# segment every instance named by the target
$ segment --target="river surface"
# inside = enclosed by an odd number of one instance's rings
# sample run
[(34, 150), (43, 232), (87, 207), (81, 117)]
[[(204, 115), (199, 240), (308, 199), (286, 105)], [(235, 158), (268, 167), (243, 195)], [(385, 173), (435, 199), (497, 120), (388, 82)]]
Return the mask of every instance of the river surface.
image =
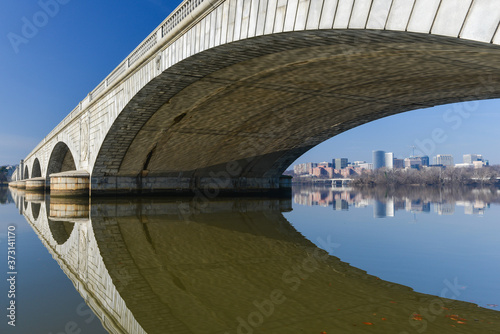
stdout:
[(218, 333), (222, 334), (283, 333), (500, 333), (500, 190), (493, 188), (478, 189), (466, 188), (442, 189), (429, 188), (367, 189), (295, 187), (291, 199), (242, 198), (207, 201), (197, 198), (138, 198), (70, 200), (6, 189), (0, 189), (0, 269), (4, 278), (0, 286), (0, 300), (3, 311), (0, 333)]

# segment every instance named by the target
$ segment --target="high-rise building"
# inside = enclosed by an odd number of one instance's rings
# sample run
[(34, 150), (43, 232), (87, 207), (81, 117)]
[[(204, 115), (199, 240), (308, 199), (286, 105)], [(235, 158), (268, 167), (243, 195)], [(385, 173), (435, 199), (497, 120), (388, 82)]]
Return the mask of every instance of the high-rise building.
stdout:
[(373, 170), (374, 168), (374, 167), (373, 163), (362, 163), (358, 165), (360, 166), (359, 167), (363, 169), (369, 170)]
[(438, 155), (434, 157), (435, 164), (437, 165), (450, 166), (454, 166), (454, 160), (452, 155), (446, 155), (448, 154), (442, 155), (444, 154), (438, 154)]
[(418, 158), (422, 159), (421, 160), (421, 165), (424, 166), (429, 166), (430, 164), (430, 160), (428, 156), (423, 156)]
[(318, 166), (318, 164), (316, 163), (303, 163), (294, 166), (294, 173), (297, 175), (312, 174), (313, 167), (314, 168)]
[(348, 165), (348, 159), (346, 158), (335, 158), (337, 159), (332, 159), (333, 168), (339, 170), (347, 167)]
[(373, 162), (374, 168), (375, 170), (380, 168), (385, 167), (385, 151), (373, 151)]
[(404, 161), (404, 166), (405, 168), (409, 168), (420, 169), (420, 168), (422, 165), (422, 160), (418, 157), (412, 157), (410, 158), (405, 158)]
[(397, 169), (399, 168), (403, 168), (405, 167), (404, 163), (404, 159), (396, 159), (396, 157), (393, 161), (393, 168)]
[(464, 155), (463, 156), (463, 163), (470, 164), (471, 164), (475, 161), (484, 161), (484, 160), (481, 154), (466, 154)]
[(389, 169), (393, 169), (394, 167), (394, 153), (390, 152), (386, 152), (388, 153), (385, 153), (385, 167)]
[(415, 157), (405, 158), (404, 161), (404, 167), (407, 168), (413, 168), (420, 169), (421, 166), (429, 166), (429, 158), (428, 156), (425, 156), (421, 157)]

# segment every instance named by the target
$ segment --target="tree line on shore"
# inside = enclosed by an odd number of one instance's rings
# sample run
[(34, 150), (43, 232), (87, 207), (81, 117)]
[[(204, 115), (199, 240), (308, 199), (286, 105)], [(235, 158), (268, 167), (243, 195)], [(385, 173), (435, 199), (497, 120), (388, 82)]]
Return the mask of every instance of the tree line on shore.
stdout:
[(448, 168), (444, 169), (438, 168), (425, 168), (420, 170), (414, 169), (407, 170), (403, 169), (379, 169), (370, 173), (364, 173), (353, 178), (352, 183), (355, 186), (365, 186), (384, 185), (389, 186), (412, 185), (493, 185), (499, 183), (500, 173), (500, 165), (481, 168)]
[(5, 185), (3, 184), (8, 184), (8, 183), (10, 180), (9, 170), (8, 170), (7, 166), (1, 166), (0, 169), (0, 184)]

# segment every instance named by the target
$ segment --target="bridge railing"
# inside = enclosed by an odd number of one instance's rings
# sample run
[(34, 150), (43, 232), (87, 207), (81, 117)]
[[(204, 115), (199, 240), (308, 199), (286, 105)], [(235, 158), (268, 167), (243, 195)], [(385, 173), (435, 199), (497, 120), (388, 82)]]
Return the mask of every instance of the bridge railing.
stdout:
[(127, 72), (127, 70), (148, 54), (148, 52), (156, 46), (160, 40), (166, 37), (172, 32), (189, 16), (203, 3), (215, 4), (220, 0), (184, 0), (158, 27), (117, 66), (105, 79), (80, 102), (78, 106), (73, 109), (31, 152), (26, 159), (30, 157), (35, 153), (50, 139), (59, 132), (87, 107), (89, 103), (97, 98), (97, 96), (104, 92), (118, 79)]
[(182, 3), (178, 8), (179, 9), (175, 11), (160, 25), (162, 33), (162, 37), (166, 36), (172, 30), (188, 15), (199, 5), (205, 0), (187, 0)]

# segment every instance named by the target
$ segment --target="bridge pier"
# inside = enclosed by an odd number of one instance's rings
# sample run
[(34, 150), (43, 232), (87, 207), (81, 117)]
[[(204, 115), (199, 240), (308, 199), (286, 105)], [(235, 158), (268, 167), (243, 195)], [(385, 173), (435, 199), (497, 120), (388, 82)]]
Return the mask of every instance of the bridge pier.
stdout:
[(79, 199), (71, 198), (65, 198), (58, 197), (50, 199), (49, 207), (49, 216), (51, 220), (58, 221), (58, 220), (65, 221), (69, 220), (72, 221), (84, 220), (88, 220), (89, 216), (90, 208), (90, 202), (88, 197)]
[(45, 189), (45, 182), (46, 182), (45, 178), (41, 177), (36, 177), (38, 178), (34, 178), (26, 180), (26, 191), (39, 192), (43, 192)]
[(207, 198), (213, 198), (226, 195), (231, 196), (238, 196), (259, 195), (281, 197), (291, 197), (291, 177), (285, 176), (274, 178), (245, 178), (201, 177), (196, 178), (184, 177), (145, 176), (133, 177), (118, 176), (120, 177), (100, 177), (92, 178), (92, 195), (110, 195), (115, 194), (119, 195), (158, 194), (173, 194), (178, 195), (182, 194), (200, 196)]
[(86, 171), (79, 171), (71, 171), (53, 174), (50, 175), (50, 192), (51, 196), (89, 196), (90, 174)]
[(16, 187), (20, 189), (26, 189), (26, 180), (20, 180), (16, 181)]
[(32, 203), (36, 203), (40, 204), (44, 202), (45, 200), (45, 194), (42, 192), (34, 191), (30, 191), (32, 192), (26, 192), (25, 195), (25, 200), (28, 202)]

